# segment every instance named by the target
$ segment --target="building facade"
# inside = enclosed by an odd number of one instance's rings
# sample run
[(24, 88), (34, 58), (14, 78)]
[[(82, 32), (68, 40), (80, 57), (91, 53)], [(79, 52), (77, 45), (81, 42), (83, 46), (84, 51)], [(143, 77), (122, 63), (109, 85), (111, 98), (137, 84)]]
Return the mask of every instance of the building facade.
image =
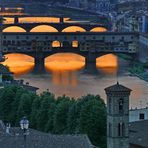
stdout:
[(105, 89), (107, 96), (107, 148), (129, 148), (129, 96), (131, 91), (130, 89), (123, 86), (118, 83)]
[(148, 107), (144, 108), (140, 108), (140, 109), (135, 108), (137, 109), (131, 109), (129, 113), (129, 121), (132, 122), (146, 120), (148, 120)]

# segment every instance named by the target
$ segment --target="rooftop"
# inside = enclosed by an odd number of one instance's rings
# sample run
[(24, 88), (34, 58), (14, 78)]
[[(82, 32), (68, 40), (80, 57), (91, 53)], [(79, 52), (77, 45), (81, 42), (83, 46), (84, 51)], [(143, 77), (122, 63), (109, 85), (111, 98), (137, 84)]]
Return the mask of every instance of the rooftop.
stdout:
[[(93, 146), (86, 135), (54, 135), (46, 133), (41, 132), (36, 130), (30, 129), (29, 130), (29, 135), (27, 135), (26, 145), (30, 148), (95, 148), (95, 146)], [(22, 133), (20, 128), (12, 128), (10, 132), (12, 134), (5, 134), (4, 132), (0, 131), (0, 148), (9, 148), (24, 147), (24, 144), (23, 133)]]
[(132, 90), (122, 85), (117, 82), (116, 84), (106, 88), (105, 89), (106, 92), (128, 92), (132, 91)]
[(138, 146), (145, 148), (148, 148), (148, 120), (142, 120), (144, 121), (139, 121), (130, 123), (129, 130), (130, 128), (130, 144)]

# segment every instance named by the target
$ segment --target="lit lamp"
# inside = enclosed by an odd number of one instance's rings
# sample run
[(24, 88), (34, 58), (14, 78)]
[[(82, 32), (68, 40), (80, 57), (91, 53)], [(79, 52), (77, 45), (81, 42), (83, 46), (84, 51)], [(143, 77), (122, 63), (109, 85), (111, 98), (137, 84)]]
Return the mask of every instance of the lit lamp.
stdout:
[(23, 131), (24, 138), (25, 148), (26, 148), (26, 141), (27, 131), (29, 127), (29, 122), (26, 117), (23, 117), (21, 121), (20, 122), (20, 126)]

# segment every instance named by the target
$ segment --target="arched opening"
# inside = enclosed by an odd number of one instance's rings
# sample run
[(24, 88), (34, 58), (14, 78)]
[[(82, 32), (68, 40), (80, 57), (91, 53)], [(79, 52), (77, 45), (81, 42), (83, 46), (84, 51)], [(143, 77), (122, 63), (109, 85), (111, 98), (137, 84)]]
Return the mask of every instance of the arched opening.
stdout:
[(53, 84), (58, 85), (64, 85), (69, 86), (69, 85), (73, 86), (77, 85), (77, 71), (81, 69), (85, 66), (85, 58), (79, 55), (71, 53), (59, 53), (48, 57), (45, 60), (45, 66), (46, 70), (52, 73), (52, 80)]
[(53, 41), (52, 44), (53, 49), (55, 47), (62, 47), (62, 43), (61, 42), (56, 40), (57, 41)]
[(68, 27), (62, 30), (62, 32), (85, 32), (87, 31), (83, 28), (78, 26), (72, 26)]
[(92, 29), (91, 28), (90, 32), (106, 32), (108, 30), (104, 27), (96, 27)]
[(24, 54), (12, 53), (10, 54), (5, 55), (7, 58), (8, 59), (4, 62), (2, 62), (3, 65), (7, 65), (9, 67), (10, 71), (14, 73), (15, 76), (19, 76), (30, 72), (33, 70), (34, 66), (34, 58), (30, 56)]
[(3, 32), (26, 32), (26, 30), (18, 26), (12, 26), (8, 27), (4, 29), (3, 28)]
[(72, 41), (72, 47), (76, 47), (75, 48), (79, 47), (79, 42), (77, 40), (73, 40), (75, 41)]
[(123, 105), (124, 107), (124, 102), (123, 98), (120, 98), (119, 103), (119, 113), (122, 114), (124, 110)]
[(96, 60), (96, 67), (103, 72), (110, 74), (116, 74), (116, 73), (118, 69), (118, 57), (116, 55), (112, 54), (108, 54), (104, 55), (100, 57), (99, 56)]
[(55, 28), (51, 26), (47, 25), (40, 25), (38, 26), (37, 26), (31, 29), (30, 32), (57, 32), (59, 31)]
[(122, 123), (118, 123), (118, 136), (121, 137), (125, 136), (125, 124), (121, 122)]

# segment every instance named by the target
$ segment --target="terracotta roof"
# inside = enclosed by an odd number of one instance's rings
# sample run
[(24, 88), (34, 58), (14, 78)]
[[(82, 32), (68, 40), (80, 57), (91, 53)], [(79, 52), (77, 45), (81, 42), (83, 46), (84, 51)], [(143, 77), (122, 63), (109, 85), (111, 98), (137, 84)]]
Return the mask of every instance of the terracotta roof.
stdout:
[(132, 90), (122, 85), (117, 82), (117, 84), (111, 86), (106, 88), (105, 89), (106, 92), (129, 92)]

